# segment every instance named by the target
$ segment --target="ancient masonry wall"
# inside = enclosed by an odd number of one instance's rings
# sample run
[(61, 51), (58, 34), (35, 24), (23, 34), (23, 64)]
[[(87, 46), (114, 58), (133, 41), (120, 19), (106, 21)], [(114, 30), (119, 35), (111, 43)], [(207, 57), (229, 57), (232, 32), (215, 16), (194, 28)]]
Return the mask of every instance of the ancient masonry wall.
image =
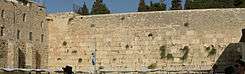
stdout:
[(48, 28), (46, 20), (46, 14), (43, 8), (38, 5), (34, 3), (30, 2), (26, 5), (20, 2), (19, 3), (16, 1), (0, 0), (0, 52), (0, 68), (46, 68), (48, 55), (44, 53), (47, 53), (48, 46), (48, 31), (47, 33)]
[(60, 68), (66, 65), (72, 65), (76, 71), (77, 70), (92, 71), (94, 66), (91, 64), (92, 54), (96, 48), (96, 65), (97, 69), (106, 70), (142, 70), (145, 68), (154, 68), (170, 70), (177, 69), (187, 68), (190, 70), (196, 70), (203, 69), (201, 70), (211, 69), (211, 67), (230, 43), (238, 43), (241, 37), (241, 30), (245, 28), (245, 9), (205, 9), (203, 10), (194, 10), (172, 11), (149, 12), (137, 13), (130, 13), (114, 14), (104, 15), (82, 16), (78, 16), (72, 13), (68, 13), (50, 14), (48, 18), (49, 30), (49, 50), (48, 67), (52, 69)]

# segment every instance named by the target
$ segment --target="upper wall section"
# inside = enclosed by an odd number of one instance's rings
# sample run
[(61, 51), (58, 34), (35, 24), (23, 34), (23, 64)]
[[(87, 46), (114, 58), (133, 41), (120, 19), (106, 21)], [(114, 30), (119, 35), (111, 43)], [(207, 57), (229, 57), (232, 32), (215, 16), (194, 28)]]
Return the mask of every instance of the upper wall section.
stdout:
[[(49, 31), (50, 36), (49, 37), (51, 45), (50, 50), (51, 53), (49, 59), (49, 66), (52, 68), (58, 68), (69, 64), (70, 65), (76, 66), (76, 69), (83, 70), (88, 70), (93, 68), (91, 61), (92, 53), (96, 51), (97, 67), (102, 67), (107, 70), (119, 70), (123, 69), (138, 70), (151, 65), (157, 63), (157, 68), (164, 68), (170, 70), (173, 66), (180, 68), (179, 66), (185, 65), (191, 68), (195, 68), (204, 67), (201, 69), (211, 69), (211, 67), (216, 61), (219, 56), (230, 43), (238, 43), (241, 37), (241, 30), (245, 28), (245, 9), (204, 9), (202, 10), (182, 10), (170, 11), (148, 12), (133, 13), (111, 14), (102, 15), (80, 16), (73, 14), (51, 14), (48, 17), (54, 21), (49, 21), (49, 26), (53, 26), (48, 30), (53, 30), (56, 32)], [(215, 53), (210, 50), (208, 49), (215, 49)], [(159, 50), (163, 48), (163, 46), (165, 51)], [(188, 52), (183, 50), (188, 48)], [(83, 61), (78, 62), (81, 58)], [(56, 38), (62, 38), (60, 39), (54, 39)]]

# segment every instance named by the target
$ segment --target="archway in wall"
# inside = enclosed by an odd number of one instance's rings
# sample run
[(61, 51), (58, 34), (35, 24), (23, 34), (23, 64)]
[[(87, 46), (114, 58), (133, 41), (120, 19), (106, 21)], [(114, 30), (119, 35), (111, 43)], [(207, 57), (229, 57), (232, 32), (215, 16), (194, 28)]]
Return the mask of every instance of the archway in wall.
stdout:
[(25, 61), (26, 59), (24, 51), (19, 48), (18, 49), (18, 68), (25, 68), (26, 62)]
[(35, 57), (36, 61), (36, 69), (40, 69), (41, 67), (41, 56), (39, 52), (37, 50), (36, 53)]
[(7, 61), (7, 55), (6, 57), (7, 53), (7, 41), (5, 40), (0, 40), (0, 68), (3, 67), (5, 67), (7, 64), (6, 65)]

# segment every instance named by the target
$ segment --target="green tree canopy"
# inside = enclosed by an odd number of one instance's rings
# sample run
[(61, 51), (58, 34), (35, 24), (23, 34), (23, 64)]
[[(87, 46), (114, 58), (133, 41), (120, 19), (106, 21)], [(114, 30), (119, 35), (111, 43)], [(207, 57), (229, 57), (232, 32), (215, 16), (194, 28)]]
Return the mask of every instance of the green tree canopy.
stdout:
[(144, 0), (140, 0), (139, 4), (138, 5), (138, 12), (142, 12), (147, 11), (147, 6), (145, 5), (145, 1)]
[(85, 15), (89, 15), (89, 11), (87, 7), (85, 1), (82, 8), (79, 8), (78, 13), (78, 14)]
[(245, 0), (235, 0), (234, 2), (234, 6), (238, 8), (245, 8)]
[(152, 3), (151, 1), (148, 11), (161, 11), (165, 10), (165, 5), (162, 3)]
[(145, 0), (140, 0), (138, 10), (138, 12), (142, 12), (151, 11), (161, 11), (165, 10), (165, 3), (164, 5), (163, 0), (159, 0), (161, 1), (156, 3), (153, 3), (151, 0), (150, 5), (146, 5), (144, 1)]
[(110, 14), (110, 11), (103, 2), (103, 0), (96, 0), (93, 5), (91, 12), (91, 14)]
[(181, 3), (180, 5), (181, 1), (182, 0), (172, 0), (172, 8), (170, 9), (175, 10), (180, 10), (181, 8)]
[(245, 0), (187, 0), (186, 8), (189, 9), (200, 9), (215, 8), (244, 8), (245, 6)]

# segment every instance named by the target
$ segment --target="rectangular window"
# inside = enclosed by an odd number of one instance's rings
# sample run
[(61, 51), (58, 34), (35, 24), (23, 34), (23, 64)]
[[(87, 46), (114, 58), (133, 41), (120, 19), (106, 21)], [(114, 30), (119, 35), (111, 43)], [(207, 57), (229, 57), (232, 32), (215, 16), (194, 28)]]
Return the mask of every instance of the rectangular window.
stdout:
[(41, 37), (41, 42), (43, 42), (44, 38), (44, 34), (42, 34)]
[(26, 22), (26, 13), (24, 13), (23, 16), (23, 21)]
[(5, 18), (5, 11), (3, 9), (1, 12), (1, 17), (4, 18)]
[(20, 34), (20, 30), (17, 30), (17, 39), (20, 39), (20, 36), (19, 38)]
[(41, 28), (43, 28), (43, 20), (41, 23)]
[(29, 32), (29, 40), (32, 41), (32, 32)]
[(0, 36), (3, 36), (4, 27), (1, 27), (0, 30), (1, 28), (0, 32)]

